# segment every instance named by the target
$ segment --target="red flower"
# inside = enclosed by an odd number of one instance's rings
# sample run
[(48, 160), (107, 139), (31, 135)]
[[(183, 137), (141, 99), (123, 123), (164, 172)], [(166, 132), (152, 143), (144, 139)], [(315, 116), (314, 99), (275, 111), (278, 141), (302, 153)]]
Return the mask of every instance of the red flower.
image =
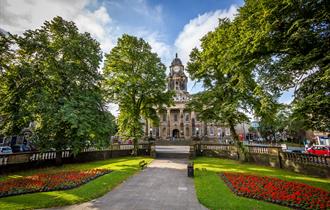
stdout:
[(330, 193), (324, 190), (301, 183), (291, 182), (286, 181), (276, 178), (255, 176), (251, 175), (236, 173), (222, 173), (221, 177), (233, 192), (239, 195), (251, 198), (259, 199), (284, 205), (290, 206), (295, 208), (308, 209), (330, 209)]
[(83, 184), (102, 175), (112, 172), (110, 170), (100, 169), (92, 169), (94, 170), (82, 171), (75, 171), (61, 172), (54, 174), (38, 174), (26, 177), (11, 179), (4, 181), (0, 182), (0, 197), (2, 197), (27, 193), (36, 192), (57, 190), (61, 190), (73, 188)]

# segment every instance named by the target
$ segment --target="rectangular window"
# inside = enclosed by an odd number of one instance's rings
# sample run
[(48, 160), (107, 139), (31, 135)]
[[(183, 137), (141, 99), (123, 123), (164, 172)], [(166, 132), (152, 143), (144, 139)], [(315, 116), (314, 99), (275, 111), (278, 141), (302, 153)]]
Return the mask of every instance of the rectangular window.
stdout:
[(163, 113), (163, 122), (166, 122), (166, 113)]
[(174, 115), (174, 121), (178, 121), (176, 112)]

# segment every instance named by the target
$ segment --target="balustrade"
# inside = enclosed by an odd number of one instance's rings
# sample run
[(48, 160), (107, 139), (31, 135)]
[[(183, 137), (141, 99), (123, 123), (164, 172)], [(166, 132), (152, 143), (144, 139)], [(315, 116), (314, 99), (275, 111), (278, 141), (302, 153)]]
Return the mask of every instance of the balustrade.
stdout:
[(295, 153), (283, 152), (283, 154), (284, 158), (294, 162), (297, 162), (307, 164), (317, 165), (330, 166), (330, 156), (318, 156), (310, 154), (303, 154)]
[[(0, 166), (3, 166), (11, 164), (23, 163), (40, 161), (57, 159), (56, 158), (56, 152), (54, 151), (48, 151), (44, 152), (26, 152), (22, 153), (6, 154), (1, 154), (0, 157)], [(130, 144), (119, 144), (117, 145), (111, 145), (111, 150), (132, 150), (134, 149), (134, 145)], [(61, 153), (62, 158), (68, 158), (71, 156), (72, 152), (71, 150), (63, 150)], [(82, 153), (85, 152), (99, 151), (103, 151), (106, 149), (98, 149), (94, 147), (90, 147), (83, 150)], [(144, 149), (148, 150), (149, 148), (149, 144), (140, 144), (138, 149)]]

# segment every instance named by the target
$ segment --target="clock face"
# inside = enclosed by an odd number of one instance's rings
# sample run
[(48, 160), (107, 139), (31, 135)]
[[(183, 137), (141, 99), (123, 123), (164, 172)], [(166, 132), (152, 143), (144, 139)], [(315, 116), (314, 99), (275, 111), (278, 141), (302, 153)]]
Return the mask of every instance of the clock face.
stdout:
[(175, 66), (174, 68), (173, 66), (173, 70), (176, 72), (177, 72), (181, 69), (180, 68), (179, 66)]

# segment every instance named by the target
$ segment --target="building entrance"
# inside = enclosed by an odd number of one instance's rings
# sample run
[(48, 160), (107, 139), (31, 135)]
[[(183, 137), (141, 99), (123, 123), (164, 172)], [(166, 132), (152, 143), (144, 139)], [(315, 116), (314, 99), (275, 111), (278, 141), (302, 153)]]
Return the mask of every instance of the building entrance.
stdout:
[(179, 130), (178, 129), (174, 129), (172, 132), (172, 137), (175, 138), (179, 138), (180, 137), (179, 134)]

